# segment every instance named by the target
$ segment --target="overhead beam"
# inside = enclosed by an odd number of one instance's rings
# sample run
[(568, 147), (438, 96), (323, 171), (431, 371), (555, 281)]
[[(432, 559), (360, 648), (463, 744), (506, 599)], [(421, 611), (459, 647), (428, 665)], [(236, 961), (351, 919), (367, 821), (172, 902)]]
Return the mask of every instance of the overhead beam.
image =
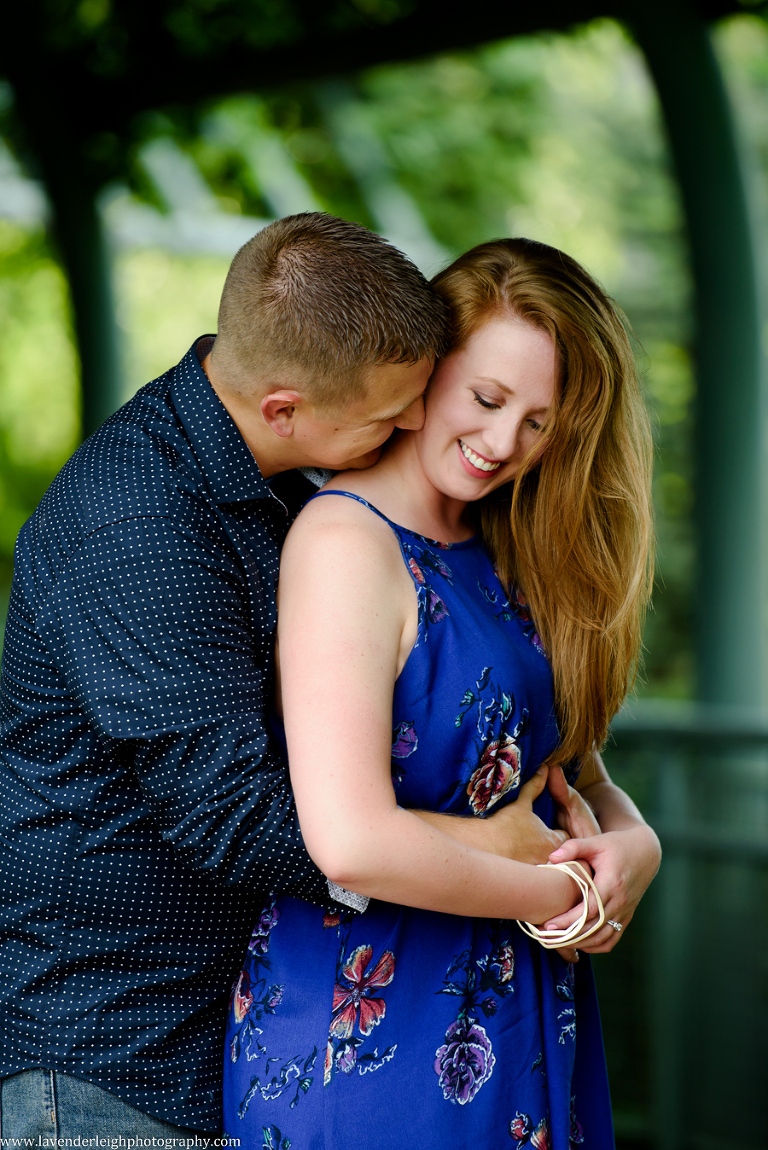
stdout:
[[(382, 24), (345, 4), (298, 0), (285, 8), (294, 28), (280, 42), (260, 46), (244, 35), (217, 40), (215, 15), (226, 17), (226, 3), (206, 17), (212, 31), (208, 48), (192, 55), (168, 27), (166, 6), (152, 1), (114, 7), (114, 18), (92, 37), (58, 48), (63, 39), (42, 0), (27, 0), (10, 6), (4, 16), (4, 33), (0, 47), (0, 67), (15, 84), (44, 82), (57, 92), (73, 123), (80, 125), (84, 135), (124, 135), (137, 115), (160, 108), (199, 106), (201, 102), (229, 95), (353, 72), (382, 63), (415, 59), (447, 51), (463, 51), (484, 43), (549, 30), (564, 30), (606, 15), (622, 20), (634, 9), (633, 0), (555, 0), (539, 5), (518, 3), (474, 5), (470, 14), (464, 6), (437, 0), (417, 0), (407, 14)], [(695, 11), (708, 20), (742, 9), (738, 0), (696, 0)], [(660, 0), (646, 0), (645, 6), (653, 19), (664, 19), (667, 5)], [(255, 3), (254, 20), (263, 14)]]

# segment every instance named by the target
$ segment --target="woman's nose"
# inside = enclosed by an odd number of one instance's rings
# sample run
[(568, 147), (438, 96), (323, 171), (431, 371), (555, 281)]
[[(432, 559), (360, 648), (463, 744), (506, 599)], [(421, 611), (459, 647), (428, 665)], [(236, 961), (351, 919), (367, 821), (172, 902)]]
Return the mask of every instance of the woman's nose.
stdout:
[(421, 429), (424, 423), (425, 417), (425, 412), (423, 396), (419, 395), (409, 407), (396, 418), (395, 426), (402, 429), (417, 431)]
[(521, 443), (523, 428), (519, 421), (515, 421), (502, 426), (496, 427), (484, 437), (484, 442), (488, 448), (489, 457), (495, 460), (512, 460), (519, 452)]

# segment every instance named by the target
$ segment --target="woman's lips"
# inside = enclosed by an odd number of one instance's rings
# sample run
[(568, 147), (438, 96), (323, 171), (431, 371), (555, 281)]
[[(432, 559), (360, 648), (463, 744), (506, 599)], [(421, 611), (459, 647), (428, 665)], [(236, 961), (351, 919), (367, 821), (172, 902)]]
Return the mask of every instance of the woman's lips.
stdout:
[(476, 477), (485, 478), (495, 473), (502, 466), (502, 461), (489, 460), (469, 447), (459, 439), (458, 444), (461, 461), (468, 473)]

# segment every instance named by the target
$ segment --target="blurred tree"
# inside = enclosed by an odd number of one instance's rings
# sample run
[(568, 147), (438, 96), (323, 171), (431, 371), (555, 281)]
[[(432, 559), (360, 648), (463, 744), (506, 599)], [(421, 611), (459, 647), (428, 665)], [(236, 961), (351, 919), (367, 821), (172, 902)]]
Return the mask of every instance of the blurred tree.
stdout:
[[(53, 59), (83, 68), (96, 84), (105, 79), (125, 117), (114, 124), (127, 142), (117, 149), (97, 144), (90, 115), (87, 178), (92, 185), (119, 175), (147, 205), (174, 212), (149, 160), (148, 142), (176, 138), (203, 176), (212, 209), (259, 218), (319, 206), (382, 228), (383, 196), (374, 206), (370, 187), (388, 181), (396, 196), (389, 213), (402, 216), (404, 196), (413, 207), (410, 251), (421, 237), (422, 266), (435, 268), (443, 258), (492, 235), (519, 232), (561, 245), (588, 264), (624, 306), (638, 335), (650, 400), (655, 409), (659, 454), (656, 488), (660, 535), (660, 580), (647, 634), (647, 676), (650, 693), (690, 694), (691, 482), (690, 413), (693, 385), (690, 362), (690, 287), (677, 191), (670, 173), (657, 104), (642, 58), (616, 23), (600, 22), (566, 37), (545, 34), (408, 64), (384, 64), (360, 74), (353, 87), (299, 81), (267, 89), (262, 96), (238, 96), (199, 105), (195, 113), (175, 105), (129, 118), (124, 76), (148, 61), (128, 59), (131, 35), (149, 31), (146, 11), (138, 24), (121, 7), (92, 2), (57, 7), (63, 22), (47, 49)], [(131, 389), (168, 365), (198, 328), (211, 328), (226, 258), (128, 248), (117, 254), (118, 320)], [(201, 5), (167, 6), (165, 44), (191, 68), (204, 57), (219, 60), (222, 15), (245, 9), (224, 3), (210, 7), (211, 36), (206, 48), (192, 49), (205, 14)], [(12, 99), (7, 99), (2, 129), (33, 172), (39, 171)], [(15, 518), (0, 519), (0, 544), (8, 555), (17, 524), (33, 505), (40, 485), (23, 480), (30, 497), (17, 498)], [(41, 464), (41, 476), (64, 459), (74, 442), (71, 418), (53, 418), (59, 448)], [(72, 396), (77, 360), (62, 356), (63, 395)], [(354, 121), (357, 135), (350, 148), (338, 128)], [(346, 34), (375, 18), (359, 9)], [(275, 45), (290, 30), (279, 22), (270, 26)], [(61, 279), (57, 298), (49, 281), (49, 307), (63, 304)], [(756, 36), (766, 25), (754, 17), (744, 19)], [(393, 7), (375, 17), (385, 25), (397, 15)], [(759, 53), (752, 53), (751, 76), (759, 70)], [(7, 417), (11, 439), (21, 426)], [(39, 232), (34, 242), (42, 256), (45, 244)], [(180, 345), (170, 335), (186, 326)], [(355, 155), (373, 172), (369, 182)]]

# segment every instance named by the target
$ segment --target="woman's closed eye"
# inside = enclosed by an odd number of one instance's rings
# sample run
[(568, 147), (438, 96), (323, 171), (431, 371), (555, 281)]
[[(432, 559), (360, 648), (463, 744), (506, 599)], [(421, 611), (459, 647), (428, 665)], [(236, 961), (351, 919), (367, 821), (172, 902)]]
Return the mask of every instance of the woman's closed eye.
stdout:
[(501, 406), (500, 404), (494, 403), (484, 398), (478, 392), (472, 392), (477, 403), (482, 407), (489, 410), (499, 410)]

